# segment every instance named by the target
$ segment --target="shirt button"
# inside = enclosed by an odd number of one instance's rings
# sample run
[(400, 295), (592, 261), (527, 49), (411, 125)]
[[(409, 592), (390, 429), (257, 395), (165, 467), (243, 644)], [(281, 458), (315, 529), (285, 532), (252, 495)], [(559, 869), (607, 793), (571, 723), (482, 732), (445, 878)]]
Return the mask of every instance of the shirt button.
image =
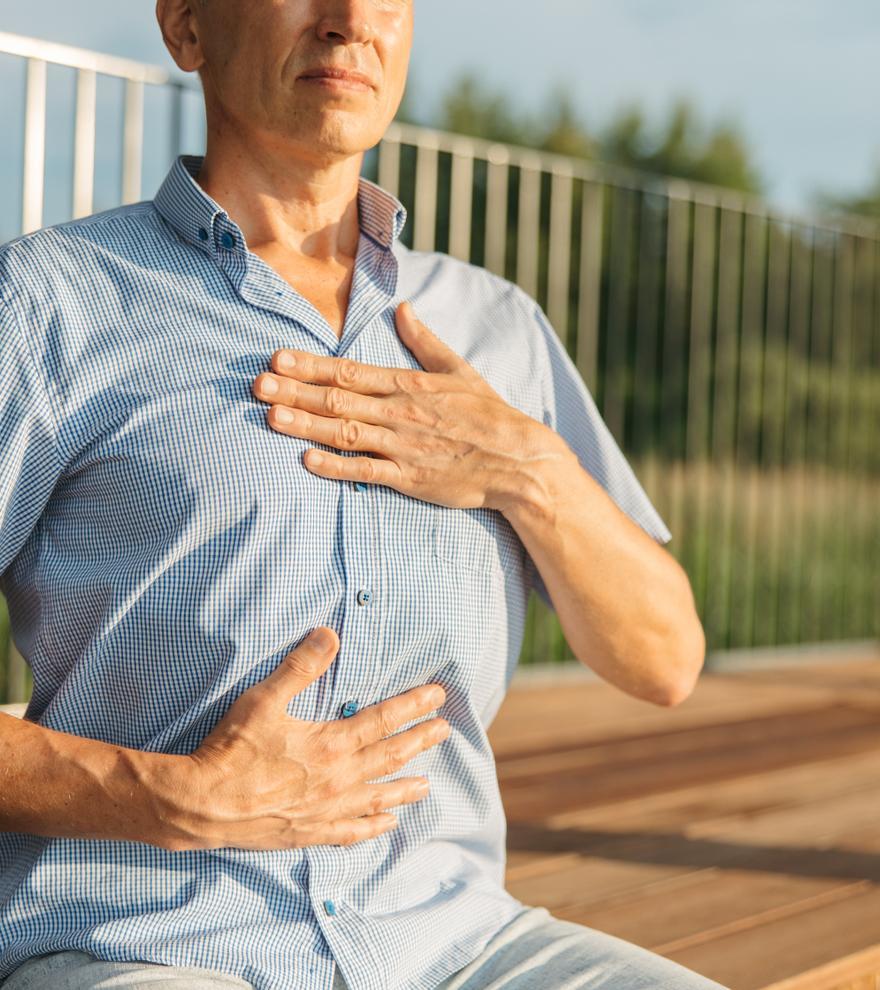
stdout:
[(357, 491), (362, 492), (367, 490), (368, 486), (366, 483), (354, 482), (354, 486)]
[(233, 235), (227, 231), (221, 235), (221, 243), (224, 248), (229, 249), (234, 248), (235, 244), (235, 239)]
[(343, 717), (349, 717), (357, 712), (358, 708), (358, 702), (355, 700), (349, 700), (342, 706), (342, 713)]
[(357, 594), (356, 598), (358, 605), (364, 605), (369, 603), (372, 599), (372, 595), (370, 591), (366, 590), (360, 590)]
[(200, 227), (198, 230), (198, 236), (201, 241), (207, 241), (209, 238), (209, 234), (206, 228)]
[(336, 915), (336, 907), (333, 901), (328, 899), (324, 901), (324, 907), (328, 915)]

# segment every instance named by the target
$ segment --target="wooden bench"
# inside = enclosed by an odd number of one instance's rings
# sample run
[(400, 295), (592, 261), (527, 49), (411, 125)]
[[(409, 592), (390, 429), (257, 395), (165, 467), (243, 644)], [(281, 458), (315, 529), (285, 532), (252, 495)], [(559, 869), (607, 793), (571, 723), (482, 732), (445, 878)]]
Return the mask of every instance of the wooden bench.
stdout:
[(490, 730), (508, 822), (507, 887), (523, 902), (546, 906), (554, 915), (609, 932), (663, 954), (736, 990), (880, 990), (880, 649), (871, 648), (863, 657), (831, 663), (812, 653), (801, 665), (704, 674), (694, 694), (676, 709), (662, 709), (633, 699), (593, 677), (580, 666), (543, 676), (520, 670)]
[(705, 674), (693, 695), (675, 709), (660, 709), (637, 701), (599, 681), (514, 684), (490, 730), (508, 822), (508, 889), (525, 902), (546, 906), (554, 915), (612, 933), (658, 952), (737, 990), (876, 990), (880, 984), (880, 651), (874, 646), (858, 659), (830, 663), (815, 657), (797, 667)]

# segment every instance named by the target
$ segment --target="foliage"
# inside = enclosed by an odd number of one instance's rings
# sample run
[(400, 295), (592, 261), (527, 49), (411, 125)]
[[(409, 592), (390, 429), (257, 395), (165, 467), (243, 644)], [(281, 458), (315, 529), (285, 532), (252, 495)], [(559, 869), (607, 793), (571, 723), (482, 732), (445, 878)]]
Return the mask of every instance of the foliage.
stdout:
[(607, 161), (655, 173), (717, 185), (755, 194), (762, 192), (763, 183), (750, 159), (751, 155), (745, 142), (732, 122), (722, 122), (707, 130), (692, 104), (682, 97), (673, 105), (664, 126), (653, 132), (638, 104), (625, 109), (613, 119), (603, 135), (600, 147), (600, 157)]
[(848, 196), (839, 196), (827, 193), (821, 193), (816, 196), (817, 206), (831, 212), (853, 214), (861, 216), (880, 218), (880, 163), (877, 164), (873, 178), (864, 191)]
[[(763, 185), (746, 142), (733, 123), (723, 121), (710, 128), (704, 125), (693, 105), (686, 98), (675, 101), (663, 126), (651, 127), (640, 105), (629, 105), (616, 114), (604, 130), (594, 133), (579, 116), (571, 89), (560, 84), (549, 93), (541, 110), (534, 116), (515, 108), (506, 92), (492, 90), (469, 71), (453, 82), (442, 99), (438, 119), (427, 122), (439, 129), (580, 158), (596, 159), (649, 172), (715, 184), (754, 194), (760, 193)], [(397, 119), (408, 119), (406, 112)]]

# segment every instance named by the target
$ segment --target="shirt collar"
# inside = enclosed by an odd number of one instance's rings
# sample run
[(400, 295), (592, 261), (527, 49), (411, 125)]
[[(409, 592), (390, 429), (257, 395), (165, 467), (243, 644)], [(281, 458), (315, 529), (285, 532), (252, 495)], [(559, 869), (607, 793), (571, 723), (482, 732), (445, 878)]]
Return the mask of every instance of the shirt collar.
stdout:
[[(181, 155), (176, 158), (155, 197), (153, 205), (183, 240), (212, 253), (220, 246), (232, 247), (230, 239), (241, 238), (234, 246), (245, 247), (243, 234), (221, 206), (204, 191), (196, 180), (204, 156)], [(390, 251), (398, 239), (406, 223), (407, 211), (398, 198), (361, 175), (358, 188), (358, 212), (361, 231), (380, 246)]]

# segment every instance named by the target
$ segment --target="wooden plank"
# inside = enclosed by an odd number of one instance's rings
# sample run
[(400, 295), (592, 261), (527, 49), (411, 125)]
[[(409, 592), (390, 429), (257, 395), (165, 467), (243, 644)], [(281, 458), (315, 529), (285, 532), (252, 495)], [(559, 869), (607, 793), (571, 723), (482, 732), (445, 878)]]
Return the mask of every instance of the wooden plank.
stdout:
[[(585, 747), (581, 752), (560, 754), (539, 764), (537, 758), (529, 763), (527, 772), (514, 766), (510, 772), (502, 761), (498, 769), (508, 821), (519, 822), (569, 810), (701, 783), (708, 787), (717, 787), (721, 782), (761, 770), (795, 766), (806, 761), (860, 753), (880, 748), (880, 722), (873, 713), (840, 707), (805, 717), (799, 715), (732, 726), (722, 738), (707, 729), (693, 736), (694, 748), (678, 752), (678, 759), (669, 756), (678, 741), (655, 737), (617, 757), (625, 742)], [(704, 739), (712, 740), (708, 748), (696, 745)]]
[(867, 692), (870, 686), (880, 687), (880, 663), (858, 663), (832, 670), (820, 663), (817, 670), (799, 668), (796, 680), (788, 670), (782, 672), (748, 671), (738, 674), (704, 674), (692, 696), (676, 708), (662, 708), (631, 697), (599, 680), (565, 684), (563, 689), (553, 684), (529, 685), (511, 688), (487, 733), (498, 760), (517, 753), (529, 752), (548, 743), (563, 744), (594, 739), (607, 739), (707, 724), (734, 723), (745, 716), (816, 709), (829, 701), (847, 701), (880, 710), (880, 692)]
[(880, 912), (880, 889), (873, 887), (866, 892), (745, 931), (719, 937), (693, 947), (668, 953), (670, 958), (735, 990), (757, 990), (843, 957), (875, 947), (877, 943)]
[[(809, 816), (802, 816), (793, 845), (749, 843), (745, 825), (739, 835), (721, 839), (693, 838), (672, 833), (562, 833), (556, 861), (550, 856), (510, 868), (508, 883), (520, 899), (555, 907), (578, 905), (598, 906), (627, 895), (634, 903), (657, 881), (713, 870), (748, 871), (756, 876), (776, 875), (841, 886), (851, 883), (880, 883), (880, 861), (875, 850), (809, 844)], [(516, 830), (511, 841), (521, 841)], [(698, 913), (694, 925), (702, 924)], [(577, 852), (579, 860), (569, 858)], [(640, 890), (639, 877), (645, 889)]]
[(822, 798), (805, 799), (793, 807), (771, 809), (763, 813), (751, 814), (736, 813), (703, 821), (688, 827), (686, 835), (693, 838), (734, 839), (754, 845), (785, 843), (787, 848), (806, 843), (813, 847), (836, 840), (841, 835), (877, 823), (879, 802), (877, 785), (873, 782), (851, 793), (838, 795), (833, 801)]
[(850, 955), (768, 986), (763, 990), (878, 990), (880, 986), (880, 946), (876, 946)]
[(522, 902), (546, 906), (553, 914), (648, 947), (736, 990), (755, 990), (780, 981), (808, 979), (803, 990), (862, 990), (870, 976), (865, 955), (878, 943), (880, 895), (880, 828), (876, 813), (880, 779), (880, 663), (813, 664), (797, 672), (756, 670), (701, 680), (690, 711), (656, 709), (623, 697), (602, 682), (518, 694), (510, 693), (493, 727), (504, 741), (497, 769), (508, 818), (507, 887)]
[(507, 872), (507, 889), (525, 903), (540, 905), (554, 912), (574, 907), (582, 908), (597, 905), (607, 906), (623, 900), (634, 901), (656, 890), (665, 891), (701, 881), (706, 871), (689, 864), (667, 864), (646, 862), (634, 856), (631, 861), (581, 854), (576, 856), (562, 854), (555, 857), (547, 857), (533, 865), (540, 868), (531, 874), (515, 867)]
[(708, 789), (701, 784), (668, 792), (642, 796), (545, 818), (544, 825), (555, 828), (578, 827), (602, 828), (619, 831), (675, 829), (726, 814), (752, 815), (768, 809), (800, 805), (810, 800), (834, 802), (841, 795), (863, 787), (880, 789), (880, 752), (870, 751), (864, 754), (806, 763), (800, 766), (746, 775), (720, 787)]
[(865, 892), (871, 885), (864, 881), (841, 882), (775, 874), (760, 874), (742, 870), (707, 871), (689, 884), (682, 884), (672, 893), (662, 890), (609, 907), (591, 907), (587, 905), (571, 905), (552, 911), (555, 915), (631, 941), (666, 955), (716, 939), (721, 936), (751, 929)]

